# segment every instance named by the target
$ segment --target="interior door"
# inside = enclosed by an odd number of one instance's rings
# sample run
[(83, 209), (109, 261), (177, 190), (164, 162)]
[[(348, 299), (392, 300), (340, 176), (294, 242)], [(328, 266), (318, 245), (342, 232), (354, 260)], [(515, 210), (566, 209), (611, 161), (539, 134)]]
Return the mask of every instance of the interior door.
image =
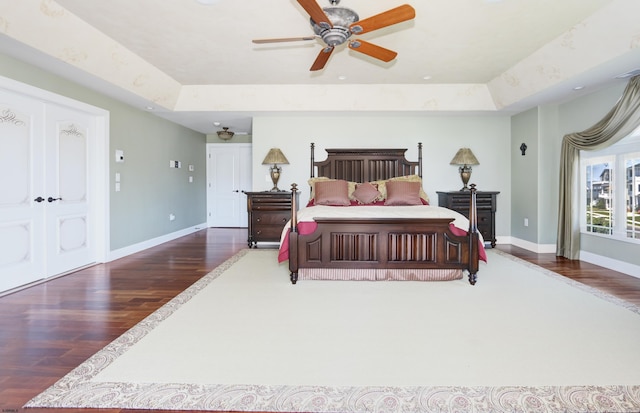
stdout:
[(248, 217), (246, 205), (246, 197), (242, 191), (251, 191), (251, 144), (207, 144), (207, 177), (208, 185), (207, 192), (208, 227), (247, 227), (247, 221)]

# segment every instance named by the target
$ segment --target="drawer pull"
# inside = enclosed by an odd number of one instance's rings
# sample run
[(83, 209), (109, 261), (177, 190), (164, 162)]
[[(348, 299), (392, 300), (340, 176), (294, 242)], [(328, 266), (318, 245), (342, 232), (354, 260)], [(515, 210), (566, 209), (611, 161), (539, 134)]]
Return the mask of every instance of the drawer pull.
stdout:
[(261, 218), (257, 218), (256, 221), (259, 222), (261, 221)]

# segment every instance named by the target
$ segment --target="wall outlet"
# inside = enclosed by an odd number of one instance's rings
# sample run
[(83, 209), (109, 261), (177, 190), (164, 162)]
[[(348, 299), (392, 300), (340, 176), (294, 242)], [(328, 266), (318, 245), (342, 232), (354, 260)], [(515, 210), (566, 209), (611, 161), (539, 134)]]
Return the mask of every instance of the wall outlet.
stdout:
[(528, 227), (529, 223), (529, 222), (528, 218), (524, 218), (524, 226), (527, 227)]

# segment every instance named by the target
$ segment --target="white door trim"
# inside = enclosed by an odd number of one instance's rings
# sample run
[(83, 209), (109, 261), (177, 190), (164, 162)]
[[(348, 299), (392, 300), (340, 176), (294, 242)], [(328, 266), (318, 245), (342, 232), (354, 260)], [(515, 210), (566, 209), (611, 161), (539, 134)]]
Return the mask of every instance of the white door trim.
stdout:
[(109, 139), (109, 111), (42, 89), (8, 78), (0, 76), (0, 87), (8, 91), (50, 103), (71, 108), (75, 110), (85, 112), (96, 117), (96, 138), (90, 154), (91, 164), (94, 167), (90, 183), (95, 190), (95, 195), (92, 201), (92, 213), (95, 218), (94, 239), (90, 241), (97, 243), (95, 262), (106, 262), (110, 246), (110, 233), (109, 229), (110, 221), (109, 196), (109, 159), (108, 155)]

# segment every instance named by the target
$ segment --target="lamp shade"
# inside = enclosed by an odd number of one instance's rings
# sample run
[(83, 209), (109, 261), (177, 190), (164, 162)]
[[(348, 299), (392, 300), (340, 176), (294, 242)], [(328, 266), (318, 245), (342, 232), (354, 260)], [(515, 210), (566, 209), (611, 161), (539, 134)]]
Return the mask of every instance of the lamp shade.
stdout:
[(279, 148), (271, 148), (268, 153), (264, 159), (262, 164), (289, 164), (288, 160)]
[(479, 165), (479, 162), (473, 153), (469, 148), (460, 148), (450, 163), (452, 165)]

